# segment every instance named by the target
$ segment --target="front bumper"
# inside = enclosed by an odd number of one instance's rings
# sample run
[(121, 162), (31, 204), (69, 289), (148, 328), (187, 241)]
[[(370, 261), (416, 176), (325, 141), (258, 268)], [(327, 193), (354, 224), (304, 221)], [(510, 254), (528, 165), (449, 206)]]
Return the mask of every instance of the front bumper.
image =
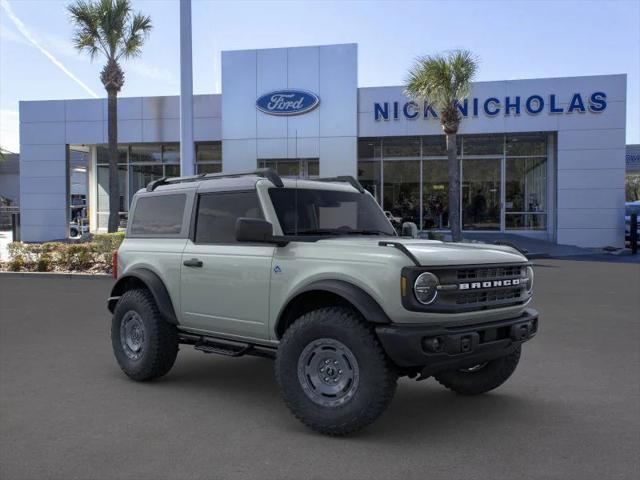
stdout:
[(524, 342), (536, 335), (538, 328), (538, 311), (531, 309), (526, 309), (521, 315), (515, 318), (499, 321), (452, 327), (435, 326), (391, 325), (381, 325), (375, 329), (381, 343), (387, 354), (396, 365), (403, 368), (421, 367), (423, 375), (430, 375), (436, 372), (468, 367), (509, 354), (515, 350)]

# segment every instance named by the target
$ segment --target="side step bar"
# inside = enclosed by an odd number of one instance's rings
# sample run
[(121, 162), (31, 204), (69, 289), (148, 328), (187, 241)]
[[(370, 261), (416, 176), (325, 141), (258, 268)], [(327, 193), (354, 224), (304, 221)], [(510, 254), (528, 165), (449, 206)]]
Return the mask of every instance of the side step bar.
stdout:
[(179, 332), (179, 342), (182, 344), (193, 345), (195, 349), (207, 353), (213, 353), (233, 357), (239, 357), (245, 355), (250, 355), (271, 358), (275, 358), (277, 349), (269, 347), (226, 339), (222, 338)]

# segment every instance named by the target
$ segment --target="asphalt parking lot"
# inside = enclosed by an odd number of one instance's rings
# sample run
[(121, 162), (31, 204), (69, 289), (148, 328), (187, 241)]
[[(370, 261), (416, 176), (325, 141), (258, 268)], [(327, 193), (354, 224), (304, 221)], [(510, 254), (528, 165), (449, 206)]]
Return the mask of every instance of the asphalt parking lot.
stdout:
[(210, 478), (233, 479), (416, 479), (639, 478), (640, 461), (640, 264), (583, 261), (536, 260), (536, 307), (542, 312), (541, 331), (524, 349), (521, 363), (511, 380), (501, 388), (484, 396), (465, 398), (446, 391), (432, 380), (421, 382), (402, 379), (390, 409), (369, 429), (351, 438), (327, 438), (311, 432), (295, 420), (280, 401), (269, 359), (208, 356), (183, 345), (175, 366), (168, 376), (154, 383), (138, 384), (126, 379), (112, 357), (109, 338), (109, 316), (104, 304), (112, 280), (40, 278), (0, 274), (0, 479), (117, 479)]

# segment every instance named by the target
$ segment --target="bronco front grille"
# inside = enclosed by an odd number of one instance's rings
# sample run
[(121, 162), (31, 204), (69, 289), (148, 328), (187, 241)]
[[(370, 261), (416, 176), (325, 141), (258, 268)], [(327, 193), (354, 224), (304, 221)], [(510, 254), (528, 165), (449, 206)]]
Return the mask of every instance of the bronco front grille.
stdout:
[(524, 267), (517, 265), (512, 266), (503, 266), (487, 268), (466, 268), (457, 270), (457, 276), (458, 280), (478, 280), (499, 278), (506, 277), (519, 277), (522, 273)]
[(528, 290), (527, 277), (527, 264), (487, 265), (456, 267), (406, 267), (403, 271), (403, 275), (407, 277), (408, 285), (412, 286), (419, 274), (428, 270), (438, 276), (439, 282), (438, 294), (435, 301), (429, 305), (423, 305), (418, 302), (413, 293), (413, 288), (403, 299), (403, 305), (410, 310), (451, 313), (492, 309), (525, 304), (532, 296)]
[(456, 304), (461, 305), (486, 304), (493, 302), (508, 300), (518, 300), (522, 292), (522, 288), (512, 288), (505, 290), (499, 290), (487, 292), (459, 293), (456, 298)]

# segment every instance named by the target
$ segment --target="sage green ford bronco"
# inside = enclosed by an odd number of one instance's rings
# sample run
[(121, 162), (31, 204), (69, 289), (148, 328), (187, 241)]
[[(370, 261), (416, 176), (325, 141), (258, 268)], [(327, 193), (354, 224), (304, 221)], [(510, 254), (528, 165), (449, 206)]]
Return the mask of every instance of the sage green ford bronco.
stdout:
[(370, 424), (390, 405), (399, 375), (421, 380), (431, 377), (458, 394), (475, 395), (497, 388), (512, 375), (520, 359), (522, 343), (536, 335), (538, 312), (527, 307), (532, 297), (533, 269), (525, 256), (510, 246), (448, 243), (399, 236), (374, 198), (352, 176), (310, 180), (281, 178), (271, 169), (241, 174), (216, 174), (156, 180), (134, 195), (126, 237), (114, 257), (116, 282), (107, 303), (112, 314), (111, 339), (115, 358), (126, 375), (141, 382), (167, 375), (175, 361), (180, 344), (192, 345), (198, 350), (231, 356), (254, 355), (275, 358), (275, 377), (284, 401), (295, 416), (310, 428), (329, 435), (350, 434)]

